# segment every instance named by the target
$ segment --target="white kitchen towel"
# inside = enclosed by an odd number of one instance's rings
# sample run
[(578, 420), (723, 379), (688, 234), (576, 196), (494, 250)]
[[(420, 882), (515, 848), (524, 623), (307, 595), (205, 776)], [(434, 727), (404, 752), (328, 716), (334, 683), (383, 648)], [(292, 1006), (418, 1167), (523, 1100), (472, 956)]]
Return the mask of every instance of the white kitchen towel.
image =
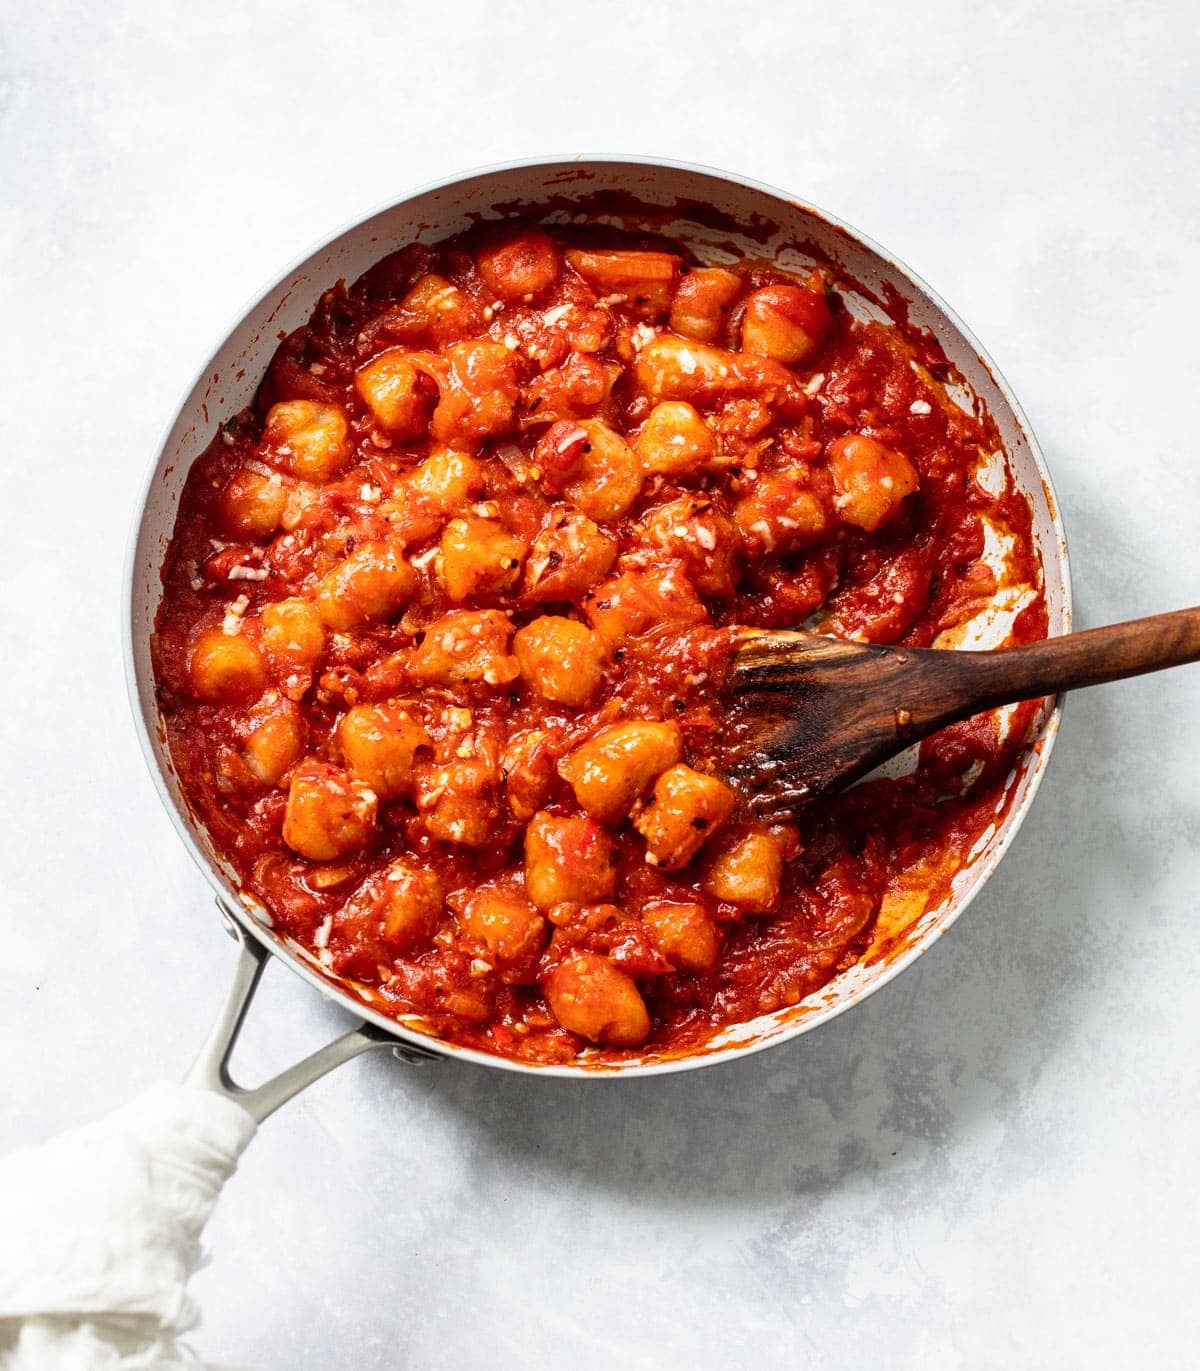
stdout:
[(201, 1260), (200, 1234), (241, 1154), (258, 1125), (242, 1107), (214, 1093), (182, 1085), (160, 1084), (108, 1117), (0, 1159), (0, 1367), (7, 1371), (84, 1371), (199, 1365), (177, 1339), (199, 1323), (199, 1309), (186, 1288)]

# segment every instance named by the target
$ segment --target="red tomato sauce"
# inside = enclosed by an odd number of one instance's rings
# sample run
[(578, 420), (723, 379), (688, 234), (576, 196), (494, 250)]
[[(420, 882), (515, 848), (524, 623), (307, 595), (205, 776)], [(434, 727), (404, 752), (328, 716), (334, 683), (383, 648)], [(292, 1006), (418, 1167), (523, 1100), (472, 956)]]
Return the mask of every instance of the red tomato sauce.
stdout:
[[(912, 775), (871, 779), (781, 825), (756, 823), (713, 762), (725, 711), (717, 687), (736, 626), (801, 627), (874, 642), (927, 646), (989, 607), (1004, 588), (1028, 592), (1011, 640), (1045, 637), (1047, 622), (1028, 501), (978, 474), (999, 441), (986, 415), (965, 413), (946, 393), (951, 372), (932, 340), (851, 314), (827, 273), (796, 277), (757, 261), (706, 269), (678, 244), (614, 233), (506, 227), (405, 248), (322, 296), (308, 324), (282, 339), (252, 405), (223, 425), (189, 474), (167, 560), (154, 646), (162, 717), (185, 795), (251, 897), (331, 975), (387, 1013), (481, 1050), (538, 1062), (698, 1051), (722, 1027), (797, 1003), (867, 951), (889, 891), (943, 892), (995, 815), (1037, 707), (973, 719), (925, 741)], [(1001, 575), (984, 557), (986, 526), (1012, 540)]]

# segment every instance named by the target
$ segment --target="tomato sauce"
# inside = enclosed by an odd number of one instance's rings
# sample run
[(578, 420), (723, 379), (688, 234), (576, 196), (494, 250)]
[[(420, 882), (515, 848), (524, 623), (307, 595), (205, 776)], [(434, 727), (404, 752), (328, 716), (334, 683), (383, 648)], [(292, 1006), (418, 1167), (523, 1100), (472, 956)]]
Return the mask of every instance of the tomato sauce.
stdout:
[[(940, 646), (1006, 591), (1025, 594), (1010, 640), (1045, 637), (1047, 621), (1029, 504), (990, 463), (1000, 444), (988, 416), (964, 412), (946, 391), (954, 377), (932, 339), (853, 315), (826, 271), (796, 277), (758, 261), (707, 268), (677, 243), (607, 231), (506, 226), (403, 249), (322, 295), (308, 324), (282, 339), (252, 405), (223, 425), (189, 474), (166, 562), (154, 646), (161, 711), (183, 792), (252, 899), (330, 975), (386, 1013), (481, 1050), (538, 1062), (698, 1051), (721, 1027), (796, 1004), (869, 949), (882, 905), (897, 889), (941, 894), (995, 815), (1037, 707), (980, 716), (927, 739), (911, 775), (870, 779), (780, 825), (757, 824), (713, 761), (725, 714), (717, 688), (737, 626), (812, 629), (871, 642)], [(1007, 542), (1003, 560), (985, 555), (989, 536)]]

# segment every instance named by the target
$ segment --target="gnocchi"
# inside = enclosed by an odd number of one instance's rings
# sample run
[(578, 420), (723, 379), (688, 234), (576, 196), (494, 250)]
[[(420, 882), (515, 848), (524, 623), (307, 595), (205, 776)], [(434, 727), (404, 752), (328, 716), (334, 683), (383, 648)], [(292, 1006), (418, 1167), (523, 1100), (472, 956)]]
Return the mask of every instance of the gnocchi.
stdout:
[(564, 1028), (593, 1043), (617, 1046), (634, 1046), (644, 1041), (650, 1033), (650, 1019), (645, 1003), (633, 979), (602, 956), (581, 952), (553, 969), (546, 979), (546, 995), (555, 1017)]
[(530, 899), (538, 908), (546, 910), (567, 901), (583, 904), (602, 900), (612, 895), (616, 887), (615, 851), (612, 839), (601, 825), (589, 818), (561, 817), (540, 811), (530, 821), (525, 834), (525, 888)]
[(875, 531), (893, 516), (903, 501), (916, 492), (919, 486), (919, 475), (908, 458), (866, 435), (852, 434), (834, 440), (828, 448), (828, 461), (834, 484), (834, 504), (840, 518), (846, 523), (869, 532)]
[(367, 406), (377, 424), (390, 435), (402, 439), (418, 437), (427, 431), (433, 407), (429, 385), (423, 373), (412, 363), (405, 349), (392, 348), (382, 354), (358, 371), (355, 381), (356, 391)]
[(316, 594), (316, 606), (322, 622), (328, 629), (345, 631), (369, 623), (385, 621), (397, 615), (413, 595), (417, 584), (415, 574), (397, 546), (387, 541), (375, 541), (355, 549), (320, 581)]
[(559, 773), (570, 785), (581, 808), (594, 817), (608, 823), (615, 823), (626, 815), (635, 801), (655, 778), (679, 760), (682, 747), (681, 733), (677, 725), (669, 722), (639, 722), (612, 725), (570, 753), (559, 765)]
[(195, 698), (206, 702), (230, 704), (247, 703), (257, 698), (265, 687), (267, 676), (262, 655), (255, 643), (241, 634), (229, 634), (219, 627), (204, 630), (198, 636), (192, 649), (189, 666), (191, 688)]
[(315, 482), (329, 481), (341, 472), (348, 460), (350, 452), (348, 424), (342, 407), (307, 400), (276, 403), (267, 414), (263, 439), (272, 454), (286, 464), (286, 468), (296, 477)]
[(684, 866), (698, 849), (728, 820), (734, 805), (734, 795), (729, 786), (719, 778), (699, 772), (684, 764), (676, 764), (660, 775), (649, 798), (635, 819), (634, 826), (646, 841), (646, 860), (655, 866), (672, 871)]
[(360, 781), (353, 780), (341, 769), (313, 757), (298, 764), (291, 778), (282, 828), (283, 840), (295, 853), (314, 861), (329, 861), (364, 848), (374, 834), (377, 810), (377, 798), (372, 790)]
[(776, 908), (780, 900), (781, 886), (787, 843), (779, 834), (768, 830), (754, 830), (741, 835), (712, 858), (701, 885), (706, 893), (718, 900), (735, 904), (747, 914), (765, 914)]
[(441, 535), (441, 578), (450, 600), (459, 603), (474, 597), (498, 595), (513, 590), (519, 581), (527, 548), (522, 540), (514, 536), (501, 524), (494, 520), (472, 516), (453, 519), (446, 526)]
[(693, 406), (685, 401), (662, 401), (652, 409), (636, 439), (636, 450), (647, 472), (669, 476), (692, 476), (703, 470), (716, 454), (716, 441), (713, 433)]
[(338, 724), (337, 737), (346, 766), (352, 776), (368, 785), (379, 798), (390, 800), (411, 792), (415, 777), (415, 767), (418, 754), (431, 747), (431, 739), (423, 724), (407, 709), (396, 703), (358, 704), (349, 709)]
[(578, 708), (586, 704), (600, 687), (604, 657), (604, 644), (592, 630), (577, 621), (557, 616), (540, 616), (518, 631), (513, 638), (513, 651), (520, 668), (521, 676), (536, 692), (549, 701)]

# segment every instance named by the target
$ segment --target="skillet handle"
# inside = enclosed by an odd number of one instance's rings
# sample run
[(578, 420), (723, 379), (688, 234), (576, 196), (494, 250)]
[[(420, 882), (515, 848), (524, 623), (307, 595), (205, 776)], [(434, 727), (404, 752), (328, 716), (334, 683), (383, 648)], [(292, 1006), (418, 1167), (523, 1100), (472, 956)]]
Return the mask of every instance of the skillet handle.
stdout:
[[(260, 1121), (299, 1091), (337, 1065), (369, 1049), (384, 1046), (408, 1062), (436, 1056), (365, 1023), (255, 1089), (243, 1089), (231, 1079), (228, 1062), (268, 954), (226, 914), (240, 952), (230, 993), (184, 1085), (160, 1084), (105, 1118), (0, 1159), (0, 1361), (6, 1366), (110, 1366), (154, 1355), (154, 1365), (192, 1365), (177, 1340), (199, 1323), (199, 1308), (186, 1287), (202, 1256), (201, 1232)], [(15, 1349), (16, 1363), (4, 1357), (5, 1348)]]
[(186, 1077), (184, 1084), (216, 1093), (239, 1105), (259, 1123), (313, 1082), (336, 1067), (371, 1049), (389, 1048), (398, 1059), (414, 1064), (437, 1059), (436, 1054), (400, 1042), (374, 1025), (363, 1023), (255, 1088), (245, 1088), (235, 1083), (228, 1066), (239, 1034), (270, 953), (255, 940), (222, 908), (228, 931), (239, 944), (238, 959), (229, 992), (196, 1059)]

